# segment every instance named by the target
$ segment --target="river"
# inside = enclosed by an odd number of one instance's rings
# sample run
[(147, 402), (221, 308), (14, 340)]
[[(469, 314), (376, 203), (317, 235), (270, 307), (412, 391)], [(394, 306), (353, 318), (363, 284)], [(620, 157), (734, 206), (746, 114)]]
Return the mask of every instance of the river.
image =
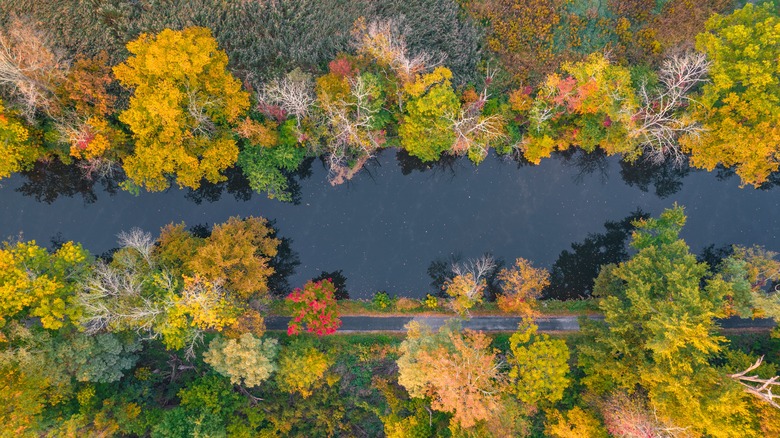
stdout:
[(529, 166), (492, 154), (477, 168), (465, 159), (450, 159), (422, 171), (419, 164), (391, 150), (384, 151), (350, 182), (334, 188), (326, 182), (327, 172), (318, 159), (311, 164), (309, 175), (301, 180), (298, 204), (268, 200), (265, 195), (251, 194), (240, 178), (196, 192), (173, 188), (165, 192), (134, 195), (98, 184), (91, 186), (61, 168), (37, 171), (3, 180), (0, 190), (0, 237), (22, 236), (48, 245), (52, 239), (79, 241), (95, 254), (114, 248), (118, 232), (135, 227), (157, 234), (160, 227), (170, 222), (213, 225), (235, 215), (259, 215), (276, 221), (280, 236), (291, 239), (291, 247), (301, 262), (288, 282), (295, 287), (324, 271), (342, 270), (352, 298), (367, 298), (379, 289), (398, 295), (421, 297), (432, 290), (427, 270), (433, 260), (444, 260), (457, 253), (466, 260), (488, 252), (507, 261), (522, 256), (538, 266), (551, 267), (562, 251), (591, 234), (603, 232), (605, 221), (619, 221), (638, 208), (654, 216), (677, 203), (686, 207), (689, 222), (681, 235), (696, 253), (709, 244), (758, 244), (780, 251), (780, 189), (739, 188), (739, 179), (711, 172), (623, 165), (615, 158), (574, 153), (543, 160), (540, 166)]

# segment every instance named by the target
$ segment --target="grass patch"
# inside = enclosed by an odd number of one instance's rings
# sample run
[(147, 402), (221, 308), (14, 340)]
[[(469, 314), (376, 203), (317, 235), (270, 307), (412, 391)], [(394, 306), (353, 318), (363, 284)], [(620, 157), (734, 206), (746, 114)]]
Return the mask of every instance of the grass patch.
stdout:
[[(393, 316), (416, 315), (428, 315), (455, 316), (454, 312), (448, 308), (446, 300), (439, 298), (439, 307), (435, 308), (426, 307), (420, 300), (418, 307), (411, 307), (408, 302), (412, 299), (400, 299), (394, 298), (389, 304), (384, 302), (378, 303), (374, 300), (352, 299), (338, 301), (338, 311), (341, 316)], [(599, 313), (598, 300), (593, 299), (563, 301), (557, 300), (543, 300), (539, 302), (539, 310), (543, 316), (575, 315), (589, 315)], [(486, 302), (476, 305), (471, 310), (471, 314), (482, 316), (499, 315), (504, 316), (508, 315), (498, 308), (496, 302)], [(291, 316), (291, 310), (287, 302), (281, 299), (273, 299), (268, 308), (269, 314), (276, 316)], [(399, 302), (407, 304), (398, 307)]]

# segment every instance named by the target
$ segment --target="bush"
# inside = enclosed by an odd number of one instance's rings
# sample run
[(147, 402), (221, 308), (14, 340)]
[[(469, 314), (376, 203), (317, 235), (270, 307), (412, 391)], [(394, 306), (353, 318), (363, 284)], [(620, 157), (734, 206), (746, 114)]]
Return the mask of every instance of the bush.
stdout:
[(375, 293), (372, 299), (373, 306), (379, 309), (386, 309), (392, 306), (394, 302), (394, 298), (392, 298), (384, 291), (380, 291)]
[(401, 311), (405, 311), (414, 310), (420, 308), (422, 304), (419, 300), (403, 297), (397, 299), (395, 306), (396, 310)]
[(423, 303), (427, 308), (432, 309), (436, 309), (440, 307), (439, 299), (435, 296), (427, 293), (426, 298), (423, 302)]
[(295, 289), (287, 298), (291, 305), (293, 319), (288, 326), (288, 335), (295, 335), (300, 334), (305, 324), (307, 332), (315, 333), (319, 336), (333, 333), (342, 325), (338, 315), (335, 295), (336, 289), (329, 279), (316, 282), (310, 281), (305, 284), (303, 289)]

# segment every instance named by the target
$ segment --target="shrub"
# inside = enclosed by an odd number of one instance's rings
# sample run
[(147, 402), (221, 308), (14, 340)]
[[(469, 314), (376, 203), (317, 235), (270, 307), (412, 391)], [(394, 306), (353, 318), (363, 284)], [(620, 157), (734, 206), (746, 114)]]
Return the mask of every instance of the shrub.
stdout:
[(439, 308), (439, 300), (436, 296), (429, 294), (427, 294), (425, 299), (423, 303), (427, 308), (431, 309), (435, 309)]
[(374, 294), (372, 299), (372, 303), (376, 308), (381, 309), (385, 309), (393, 305), (394, 299), (389, 296), (386, 291), (379, 291)]
[(286, 298), (290, 303), (293, 319), (288, 326), (288, 335), (298, 335), (305, 325), (308, 332), (315, 333), (319, 336), (334, 333), (341, 325), (341, 321), (338, 316), (337, 307), (335, 296), (336, 288), (329, 279), (316, 282), (310, 281), (305, 284), (303, 289), (296, 289)]
[(421, 307), (422, 303), (419, 300), (403, 297), (397, 299), (395, 306), (396, 310), (403, 311), (414, 310)]

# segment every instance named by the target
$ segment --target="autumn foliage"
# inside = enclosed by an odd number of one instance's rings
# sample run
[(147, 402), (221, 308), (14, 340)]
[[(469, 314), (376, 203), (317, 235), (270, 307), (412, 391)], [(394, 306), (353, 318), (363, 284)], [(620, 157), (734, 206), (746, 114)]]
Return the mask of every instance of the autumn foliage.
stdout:
[[(217, 48), (217, 43), (208, 29), (193, 27), (180, 31), (166, 29), (156, 35), (143, 34), (136, 40), (127, 44), (128, 51), (134, 55), (113, 69), (116, 77), (124, 86), (134, 89), (129, 108), (120, 114), (120, 120), (128, 125), (134, 134), (135, 151), (123, 161), (126, 172), (134, 183), (153, 191), (163, 190), (169, 186), (167, 177), (175, 176), (179, 185), (194, 188), (200, 187), (201, 178), (216, 183), (226, 178), (220, 173), (237, 161), (238, 147), (228, 130), (249, 107), (249, 95), (241, 89), (241, 83), (226, 70), (228, 60), (224, 52)], [(178, 62), (186, 58), (186, 63)]]
[(288, 327), (287, 334), (294, 335), (301, 333), (304, 329), (308, 332), (315, 333), (319, 336), (333, 334), (341, 325), (336, 308), (335, 287), (330, 279), (314, 282), (310, 281), (301, 289), (296, 289), (286, 298), (291, 307), (293, 318)]

